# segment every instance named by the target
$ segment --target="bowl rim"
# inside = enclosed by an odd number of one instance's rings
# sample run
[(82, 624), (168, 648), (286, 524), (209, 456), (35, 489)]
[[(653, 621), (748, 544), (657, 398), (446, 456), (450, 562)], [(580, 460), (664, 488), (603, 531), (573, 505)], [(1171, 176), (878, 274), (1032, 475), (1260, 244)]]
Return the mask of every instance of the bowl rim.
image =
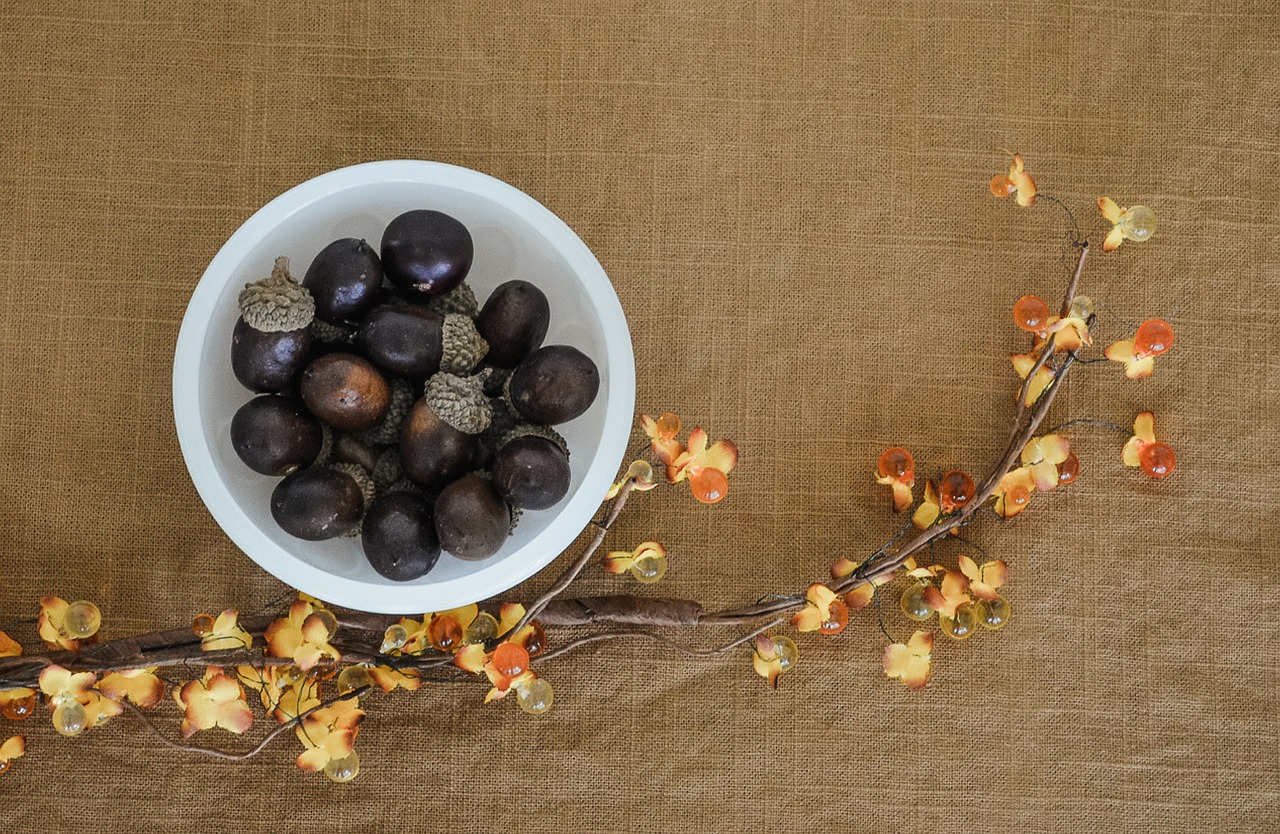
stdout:
[[(515, 186), (473, 169), (434, 161), (401, 159), (367, 162), (333, 170), (300, 183), (265, 204), (234, 231), (207, 266), (193, 292), (182, 321), (174, 351), (172, 390), (175, 427), (186, 467), (199, 496), (224, 533), (255, 563), (288, 585), (330, 603), (368, 612), (395, 614), (445, 610), (489, 598), (506, 591), (545, 568), (573, 542), (593, 518), (620, 465), (629, 442), (635, 404), (635, 364), (629, 329), (620, 301), (602, 266), (581, 238), (555, 213)], [(372, 182), (401, 182), (451, 188), (495, 201), (518, 215), (541, 233), (570, 265), (602, 324), (606, 355), (601, 364), (610, 373), (601, 442), (580, 485), (545, 530), (513, 554), (475, 572), (440, 583), (389, 585), (331, 574), (303, 561), (262, 533), (240, 507), (218, 473), (201, 419), (202, 401), (198, 369), (213, 309), (239, 263), (285, 219), (333, 193)]]

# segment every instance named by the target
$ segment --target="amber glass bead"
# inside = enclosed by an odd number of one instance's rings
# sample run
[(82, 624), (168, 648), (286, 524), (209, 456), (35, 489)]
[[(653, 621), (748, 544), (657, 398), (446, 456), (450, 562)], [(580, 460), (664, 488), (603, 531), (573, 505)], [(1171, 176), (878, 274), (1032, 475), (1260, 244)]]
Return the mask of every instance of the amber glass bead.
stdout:
[(34, 712), (36, 700), (34, 693), (24, 698), (16, 699), (5, 701), (3, 706), (0, 710), (0, 715), (9, 720), (20, 720), (28, 717)]
[(1045, 327), (1051, 314), (1046, 302), (1038, 296), (1024, 295), (1017, 300), (1013, 307), (1013, 316), (1015, 323), (1019, 328), (1032, 332), (1039, 331)]
[(1080, 468), (1079, 458), (1073, 453), (1069, 453), (1067, 458), (1057, 465), (1058, 477), (1059, 485), (1064, 485), (1072, 482), (1077, 478)]
[(1174, 340), (1174, 331), (1169, 323), (1161, 319), (1152, 318), (1145, 321), (1139, 326), (1134, 342), (1134, 349), (1135, 355), (1141, 357), (1161, 355), (1170, 349)]
[(491, 661), (493, 668), (502, 674), (510, 677), (514, 677), (527, 669), (529, 664), (529, 653), (522, 645), (508, 641), (498, 645), (493, 654)]
[(215, 624), (215, 620), (211, 615), (205, 614), (201, 614), (192, 619), (192, 631), (198, 636), (203, 637), (212, 632)]
[(820, 631), (825, 634), (833, 635), (841, 632), (848, 625), (849, 613), (846, 603), (838, 599), (831, 602), (829, 606), (827, 619), (820, 624)]
[(991, 179), (989, 187), (992, 194), (998, 197), (1006, 197), (1012, 194), (1017, 189), (1012, 181), (1007, 175), (997, 174)]
[(690, 484), (692, 493), (697, 500), (703, 503), (712, 504), (719, 502), (726, 496), (728, 487), (726, 475), (718, 469), (711, 467), (702, 467), (690, 475)]
[(460, 624), (456, 618), (450, 615), (434, 616), (428, 627), (428, 639), (437, 650), (446, 652), (455, 649), (462, 643), (464, 634)]
[(909, 451), (901, 447), (890, 447), (883, 452), (879, 458), (877, 465), (878, 474), (882, 477), (894, 479), (900, 481), (906, 481), (914, 479), (914, 460)]
[(906, 617), (914, 621), (921, 622), (929, 619), (933, 612), (925, 600), (924, 595), (925, 590), (930, 587), (930, 583), (920, 582), (914, 582), (903, 591), (900, 600), (900, 608)]
[(1172, 448), (1163, 443), (1154, 442), (1143, 445), (1139, 452), (1139, 459), (1142, 470), (1151, 478), (1160, 479), (1172, 474), (1176, 466), (1176, 456)]
[(945, 473), (939, 481), (939, 501), (941, 509), (945, 512), (949, 512), (964, 506), (973, 496), (975, 492), (975, 485), (973, 479), (966, 473), (960, 470), (952, 470)]

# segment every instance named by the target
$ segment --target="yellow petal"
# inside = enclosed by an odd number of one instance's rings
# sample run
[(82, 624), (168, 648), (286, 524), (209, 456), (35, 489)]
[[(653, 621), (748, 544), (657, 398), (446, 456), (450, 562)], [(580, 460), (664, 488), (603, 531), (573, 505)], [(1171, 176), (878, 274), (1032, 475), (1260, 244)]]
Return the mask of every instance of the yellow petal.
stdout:
[(980, 571), (980, 577), (983, 582), (993, 588), (1000, 588), (1007, 582), (1008, 568), (1007, 563), (1003, 560), (995, 560), (982, 564)]
[(812, 605), (807, 605), (794, 615), (791, 620), (792, 626), (802, 632), (818, 631), (827, 616)]
[(464, 645), (454, 656), (454, 665), (468, 672), (477, 673), (484, 667), (487, 657), (482, 644), (477, 643)]
[(1152, 412), (1142, 412), (1136, 416), (1134, 423), (1134, 435), (1141, 440), (1147, 442), (1155, 442), (1154, 427), (1154, 416)]
[(109, 699), (119, 701), (127, 697), (132, 702), (141, 707), (149, 707), (159, 703), (164, 694), (164, 685), (151, 669), (137, 669), (120, 672), (109, 673), (98, 683), (97, 688)]
[(1065, 436), (1054, 433), (1039, 438), (1039, 444), (1043, 459), (1055, 464), (1064, 462), (1070, 456), (1070, 445), (1068, 440)]
[(623, 551), (616, 551), (608, 554), (602, 561), (602, 565), (606, 571), (611, 574), (622, 574), (629, 570), (635, 561), (634, 557), (629, 552)]
[(1109, 197), (1102, 196), (1097, 199), (1097, 205), (1104, 219), (1113, 224), (1118, 223), (1123, 212), (1119, 206)]
[(1047, 367), (1041, 367), (1032, 378), (1031, 382), (1028, 384), (1024, 403), (1029, 407), (1035, 404), (1054, 379), (1053, 373)]
[(400, 688), (411, 691), (420, 688), (423, 682), (414, 674), (404, 672), (385, 665), (381, 665), (369, 668), (369, 673), (376, 684), (385, 692), (389, 692), (396, 688)]
[(1029, 467), (1030, 474), (1034, 482), (1035, 489), (1042, 492), (1051, 491), (1057, 487), (1059, 482), (1059, 477), (1056, 464), (1048, 460), (1043, 460)]
[(1136, 359), (1126, 364), (1125, 371), (1126, 377), (1130, 379), (1137, 379), (1149, 377), (1153, 373), (1155, 359), (1152, 355), (1141, 359)]
[(0, 657), (18, 656), (22, 654), (22, 649), (21, 645), (8, 636), (5, 632), (0, 631)]
[(865, 582), (848, 592), (844, 597), (846, 605), (852, 610), (860, 610), (866, 607), (872, 602), (875, 592), (875, 586), (869, 582)]
[(839, 557), (832, 565), (830, 570), (832, 578), (836, 580), (842, 579), (850, 575), (857, 567), (859, 563), (854, 562), (846, 557)]
[(26, 744), (24, 736), (14, 736), (9, 738), (0, 745), (0, 761), (10, 762), (24, 755), (26, 751)]
[(1120, 227), (1116, 226), (1109, 232), (1104, 240), (1103, 246), (1103, 250), (1107, 252), (1115, 251), (1124, 240), (1123, 233)]
[(895, 512), (902, 512), (911, 506), (914, 501), (911, 487), (902, 482), (895, 480), (892, 485), (893, 495), (893, 507)]
[(1146, 442), (1135, 436), (1127, 441), (1122, 451), (1122, 459), (1125, 466), (1136, 467), (1140, 466), (1140, 458), (1139, 453), (1141, 448)]
[(700, 457), (699, 465), (717, 469), (727, 475), (731, 472), (738, 462), (738, 449), (732, 441), (726, 439), (722, 439), (711, 445)]
[(1108, 346), (1104, 351), (1104, 356), (1108, 359), (1114, 361), (1128, 363), (1134, 358), (1135, 344), (1133, 339), (1126, 339), (1117, 341)]
[[(916, 647), (917, 639), (923, 632), (917, 632), (910, 642), (916, 645), (892, 644), (885, 649), (883, 660), (884, 671), (888, 677), (902, 679), (910, 688), (922, 688), (930, 677), (931, 661), (929, 650), (925, 649), (922, 654)], [(928, 634), (930, 646), (932, 634)]]
[(940, 514), (940, 506), (936, 503), (925, 502), (919, 505), (913, 515), (912, 521), (917, 528), (924, 529), (933, 525)]
[(917, 655), (926, 656), (930, 653), (934, 642), (934, 637), (932, 632), (920, 631), (916, 631), (908, 642), (907, 646)]
[(695, 458), (704, 453), (707, 448), (709, 438), (705, 430), (700, 427), (695, 427), (690, 434), (687, 449), (690, 456)]
[(762, 677), (766, 678), (770, 685), (776, 689), (781, 672), (781, 663), (779, 658), (775, 657), (767, 660), (761, 656), (758, 652), (753, 652), (753, 667), (756, 673)]
[(1025, 379), (1038, 360), (1038, 356), (1034, 353), (1027, 353), (1025, 354), (1012, 354), (1010, 358), (1015, 370), (1019, 377)]
[[(323, 770), (330, 760), (330, 756), (323, 748), (315, 747), (304, 752), (297, 757), (296, 764), (301, 770), (314, 773)], [(302, 728), (298, 728), (299, 738), (305, 738)]]
[(498, 621), (497, 636), (501, 636), (512, 629), (524, 616), (526, 612), (525, 608), (522, 604), (516, 603), (503, 603), (500, 607)]
[(836, 593), (822, 583), (813, 583), (807, 588), (806, 600), (817, 607), (825, 617), (829, 611), (830, 604), (837, 598)]
[(958, 565), (962, 573), (972, 581), (977, 581), (980, 577), (980, 570), (978, 565), (973, 559), (966, 555), (962, 555), (958, 557)]

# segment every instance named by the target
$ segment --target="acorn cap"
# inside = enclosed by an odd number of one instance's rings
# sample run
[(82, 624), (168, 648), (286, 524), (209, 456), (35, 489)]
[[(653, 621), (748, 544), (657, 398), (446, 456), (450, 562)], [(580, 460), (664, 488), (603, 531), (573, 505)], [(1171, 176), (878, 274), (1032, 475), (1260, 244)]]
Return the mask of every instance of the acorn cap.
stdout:
[(471, 435), (481, 434), (491, 423), (492, 407), (483, 392), (484, 372), (473, 376), (465, 377), (442, 371), (433, 375), (426, 384), (424, 397), (426, 404), (444, 422), (461, 432)]
[(382, 422), (373, 428), (357, 435), (358, 439), (367, 444), (378, 445), (398, 442), (403, 421), (415, 399), (413, 388), (409, 383), (399, 378), (391, 378), (390, 383), (390, 403), (387, 413)]
[(431, 500), (432, 497), (421, 487), (409, 478), (405, 477), (399, 479), (392, 483), (384, 489), (384, 494), (395, 492), (408, 492)]
[(293, 331), (305, 328), (314, 320), (315, 304), (310, 292), (293, 279), (288, 270), (288, 257), (277, 257), (270, 277), (246, 285), (238, 297), (239, 309), (247, 324), (257, 330), (265, 332)]
[(316, 317), (311, 323), (310, 330), (313, 337), (320, 342), (327, 344), (350, 343), (355, 333), (355, 329), (329, 323)]
[(403, 471), (400, 460), (400, 453), (398, 448), (393, 446), (384, 450), (377, 458), (374, 469), (371, 474), (375, 485), (384, 489), (399, 481), (403, 476)]
[(472, 319), (464, 314), (451, 313), (444, 316), (442, 336), (442, 351), (440, 370), (449, 373), (461, 375), (468, 374), (484, 357), (488, 350), (488, 344), (478, 332)]
[(431, 297), (427, 304), (428, 308), (443, 315), (452, 314), (461, 314), (473, 319), (479, 315), (479, 306), (475, 295), (469, 284), (464, 281), (452, 290), (439, 296)]
[(532, 436), (544, 438), (555, 445), (568, 457), (569, 453), (567, 443), (563, 437), (551, 427), (525, 422), (504, 433), (496, 448), (500, 449), (513, 439), (524, 436)]

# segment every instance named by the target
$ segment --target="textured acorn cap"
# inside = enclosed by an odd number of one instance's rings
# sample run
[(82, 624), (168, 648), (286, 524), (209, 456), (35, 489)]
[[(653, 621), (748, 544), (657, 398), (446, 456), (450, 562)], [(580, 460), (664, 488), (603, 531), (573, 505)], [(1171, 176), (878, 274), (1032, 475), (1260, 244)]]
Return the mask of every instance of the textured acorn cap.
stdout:
[[(358, 465), (349, 463), (335, 463), (328, 467), (349, 476), (356, 482), (362, 494), (365, 511), (376, 497), (377, 491), (371, 478), (364, 468)], [(354, 528), (343, 535), (346, 539), (357, 536), (361, 533), (363, 521), (363, 513), (361, 520)]]
[(257, 330), (265, 332), (293, 331), (308, 327), (314, 319), (315, 305), (310, 292), (293, 279), (288, 270), (288, 257), (278, 257), (269, 277), (246, 285), (239, 295), (238, 300), (240, 312), (247, 324)]
[(417, 484), (408, 478), (400, 478), (385, 488), (384, 493), (401, 492), (408, 492), (423, 497), (428, 497), (428, 493)]
[(563, 437), (551, 427), (525, 422), (504, 433), (496, 448), (500, 449), (512, 440), (524, 436), (532, 436), (544, 438), (556, 445), (568, 458), (569, 454), (567, 443)]
[(468, 374), (483, 359), (489, 348), (488, 344), (478, 332), (472, 319), (464, 314), (453, 313), (445, 315), (442, 331), (442, 355), (439, 370), (449, 373), (460, 375)]
[(400, 459), (400, 453), (398, 447), (391, 447), (384, 450), (377, 458), (374, 469), (371, 474), (375, 485), (380, 488), (385, 489), (403, 478), (403, 471)]
[(373, 428), (357, 435), (358, 439), (367, 444), (376, 445), (397, 443), (403, 422), (415, 399), (413, 387), (401, 378), (391, 378), (390, 383), (390, 403), (387, 413), (382, 422)]
[(434, 311), (443, 315), (452, 314), (461, 314), (473, 319), (479, 315), (479, 306), (475, 295), (469, 284), (464, 281), (452, 290), (439, 296), (432, 297), (428, 302), (427, 306)]
[(492, 417), (492, 408), (483, 391), (484, 372), (473, 376), (465, 377), (442, 371), (435, 374), (427, 381), (424, 397), (427, 406), (448, 425), (466, 434), (475, 435), (482, 433), (490, 424)]
[(345, 327), (326, 322), (316, 317), (311, 323), (310, 330), (313, 337), (321, 343), (330, 344), (346, 344), (351, 342), (355, 332), (354, 328)]

